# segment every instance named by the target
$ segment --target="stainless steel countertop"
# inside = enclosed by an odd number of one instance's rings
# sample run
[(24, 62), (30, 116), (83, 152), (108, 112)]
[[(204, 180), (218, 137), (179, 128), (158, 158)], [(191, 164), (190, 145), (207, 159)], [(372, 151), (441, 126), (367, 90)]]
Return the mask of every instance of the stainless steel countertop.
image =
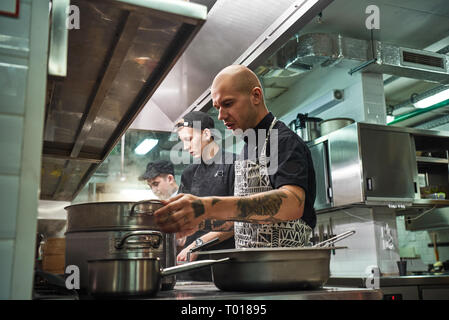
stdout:
[(379, 300), (383, 298), (382, 291), (363, 288), (342, 288), (326, 286), (322, 288), (313, 290), (291, 291), (261, 292), (227, 292), (219, 290), (212, 282), (186, 282), (178, 281), (174, 289), (175, 290), (163, 291), (158, 292), (157, 296), (150, 299), (159, 300), (193, 300), (197, 299), (204, 300), (293, 300)]
[[(429, 285), (433, 286), (437, 285), (444, 286), (449, 286), (449, 275), (445, 274), (440, 275), (434, 274), (436, 275), (421, 275), (399, 276), (382, 276), (379, 283), (380, 287), (405, 286), (424, 286)], [(360, 277), (332, 277), (328, 280), (327, 285), (334, 286), (341, 286), (355, 288), (365, 288), (365, 279)]]

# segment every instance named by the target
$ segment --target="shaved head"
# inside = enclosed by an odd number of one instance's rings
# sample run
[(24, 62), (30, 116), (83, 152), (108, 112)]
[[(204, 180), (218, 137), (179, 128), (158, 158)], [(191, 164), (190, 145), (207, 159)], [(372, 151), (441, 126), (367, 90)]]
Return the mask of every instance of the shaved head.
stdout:
[(253, 128), (268, 114), (268, 110), (265, 104), (261, 84), (255, 73), (245, 66), (239, 65), (231, 65), (220, 71), (214, 79), (211, 88), (211, 94), (213, 106), (218, 110), (218, 119), (223, 121), (226, 128), (233, 130), (240, 129), (244, 131), (249, 128)]
[(253, 88), (257, 87), (262, 88), (261, 84), (258, 78), (254, 72), (245, 66), (241, 65), (230, 65), (219, 72), (215, 78), (212, 84), (213, 89), (216, 85), (216, 84), (226, 79), (226, 80), (231, 79), (233, 89), (237, 91), (245, 94), (250, 93)]

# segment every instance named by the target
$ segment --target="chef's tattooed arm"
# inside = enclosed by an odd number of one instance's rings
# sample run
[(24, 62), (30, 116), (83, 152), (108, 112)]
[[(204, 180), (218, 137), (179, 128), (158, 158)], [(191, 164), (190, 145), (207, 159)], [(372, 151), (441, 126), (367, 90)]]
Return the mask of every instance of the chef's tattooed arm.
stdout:
[(201, 197), (185, 194), (180, 194), (169, 200), (163, 202), (165, 206), (155, 212), (156, 221), (160, 227), (162, 232), (177, 232), (197, 229), (200, 224), (205, 225), (205, 220), (231, 221), (231, 223), (227, 224), (223, 223), (223, 228), (218, 229), (221, 231), (227, 230), (225, 226), (232, 227), (232, 221), (239, 221), (258, 223), (271, 223), (298, 219), (302, 217), (305, 199), (305, 192), (301, 187), (290, 185), (285, 185), (278, 189), (243, 197)]
[[(235, 221), (244, 221), (261, 223), (266, 222), (273, 223), (288, 220), (298, 219), (299, 217), (288, 219), (282, 217), (286, 215), (280, 215), (281, 211), (281, 206), (292, 206), (292, 199), (295, 199), (297, 204), (295, 209), (294, 204), (292, 212), (295, 213), (299, 213), (299, 208), (303, 206), (304, 202), (298, 192), (287, 187), (281, 187), (280, 189), (262, 193), (248, 197), (242, 197), (237, 202), (237, 215)], [(302, 209), (301, 211), (301, 217), (302, 215)]]

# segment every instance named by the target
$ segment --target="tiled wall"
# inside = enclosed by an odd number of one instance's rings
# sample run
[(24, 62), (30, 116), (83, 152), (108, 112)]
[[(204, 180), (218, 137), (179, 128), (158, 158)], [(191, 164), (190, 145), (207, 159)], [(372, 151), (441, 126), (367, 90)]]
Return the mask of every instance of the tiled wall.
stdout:
[[(422, 268), (424, 268), (429, 264), (435, 264), (435, 255), (433, 247), (429, 247), (428, 244), (432, 243), (432, 234), (437, 233), (437, 242), (449, 242), (449, 229), (422, 231), (409, 231), (405, 229), (405, 224), (403, 215), (402, 216), (397, 217), (397, 224), (399, 243), (402, 255), (406, 258), (410, 258), (408, 264), (411, 267), (407, 270), (414, 271), (423, 271)], [(443, 246), (438, 248), (439, 257), (440, 261), (444, 261), (449, 260), (449, 246)], [(414, 269), (413, 265), (418, 265)], [(419, 260), (421, 261), (414, 261)]]
[[(414, 271), (427, 271), (427, 265), (435, 263), (435, 256), (433, 247), (428, 246), (432, 241), (432, 234), (436, 232), (438, 242), (449, 242), (449, 230), (413, 231), (406, 230), (403, 216), (397, 216), (392, 209), (383, 208), (370, 209), (366, 208), (351, 208), (317, 215), (317, 228), (322, 223), (325, 231), (331, 217), (334, 228), (334, 234), (339, 234), (351, 230), (357, 231), (354, 235), (337, 243), (336, 246), (344, 246), (348, 248), (336, 250), (336, 254), (331, 256), (331, 277), (351, 277), (355, 276), (366, 277), (366, 268), (371, 265), (378, 266), (382, 275), (397, 275), (398, 271), (396, 263), (402, 257), (407, 259), (407, 270), (410, 274)], [(443, 246), (438, 248), (440, 262), (449, 260), (449, 247)]]
[(336, 277), (365, 277), (367, 268), (371, 266), (378, 266), (383, 275), (397, 274), (397, 270), (396, 261), (399, 260), (399, 249), (397, 245), (397, 240), (395, 214), (392, 210), (386, 209), (354, 208), (346, 209), (317, 215), (317, 226), (323, 223), (325, 230), (329, 222), (329, 218), (332, 218), (333, 230), (334, 234), (339, 234), (351, 230), (356, 230), (355, 234), (337, 243), (336, 246), (344, 246), (348, 248), (336, 250), (335, 255), (332, 255), (330, 264), (331, 276)]
[(40, 156), (45, 94), (46, 65), (48, 25), (48, 0), (20, 0), (20, 9), (19, 18), (14, 18), (0, 15), (0, 148), (1, 152), (0, 163), (0, 201), (2, 205), (0, 216), (0, 299), (26, 299), (31, 297), (34, 243), (37, 212), (37, 199), (40, 170)]

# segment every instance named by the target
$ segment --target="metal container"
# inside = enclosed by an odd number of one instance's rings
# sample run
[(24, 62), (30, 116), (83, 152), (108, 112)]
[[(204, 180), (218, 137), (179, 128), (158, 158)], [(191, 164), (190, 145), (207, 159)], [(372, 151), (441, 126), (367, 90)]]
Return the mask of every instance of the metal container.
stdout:
[(226, 291), (265, 291), (303, 289), (311, 289), (323, 286), (328, 280), (330, 276), (330, 252), (336, 249), (341, 249), (346, 247), (327, 247), (354, 234), (355, 230), (351, 230), (316, 244), (312, 247), (278, 248), (248, 248), (199, 252), (199, 254), (207, 254), (212, 259), (222, 259), (227, 256), (230, 260), (220, 265), (212, 265), (212, 274), (215, 285), (220, 289)]
[[(68, 223), (66, 235), (66, 265), (77, 265), (80, 270), (80, 288), (86, 291), (88, 287), (88, 260), (102, 259), (146, 258), (155, 253), (160, 260), (160, 264), (164, 267), (176, 266), (176, 241), (175, 234), (168, 234), (162, 233), (162, 239), (160, 244), (157, 248), (148, 244), (152, 241), (151, 233), (159, 230), (152, 215), (155, 210), (163, 206), (159, 200), (148, 200), (139, 202), (108, 202), (79, 204), (66, 207), (68, 214)], [(167, 276), (162, 279), (162, 290), (172, 290), (176, 283), (176, 276)], [(126, 246), (120, 249), (114, 246), (121, 241), (126, 237)]]
[(305, 142), (310, 141), (316, 139), (321, 136), (320, 125), (319, 125), (322, 120), (322, 118), (310, 117), (306, 114), (301, 114), (299, 113), (294, 121), (293, 120), (290, 126), (292, 130), (296, 132)]
[(178, 273), (192, 270), (208, 266), (228, 260), (228, 258), (217, 260), (204, 260), (164, 269), (161, 268), (159, 258), (155, 255), (145, 258), (100, 259), (88, 261), (89, 287), (89, 293), (93, 295), (122, 296), (147, 295), (150, 296), (155, 295), (161, 288), (162, 279), (167, 276), (172, 276)]
[(73, 232), (101, 230), (101, 231), (110, 230), (136, 230), (140, 229), (155, 230), (159, 229), (152, 214), (164, 205), (158, 200), (146, 200), (138, 202), (97, 202), (77, 204), (65, 207), (67, 211), (67, 232)]
[(355, 122), (353, 119), (347, 118), (333, 118), (335, 119), (330, 119), (322, 121), (319, 125), (320, 127), (321, 135), (323, 136), (342, 128)]
[(231, 259), (221, 264), (212, 266), (213, 279), (216, 286), (220, 289), (226, 291), (262, 291), (304, 289), (311, 289), (323, 286), (328, 280), (330, 276), (330, 252), (338, 247), (328, 248), (321, 248), (304, 247), (300, 248), (250, 248), (209, 251), (199, 252), (200, 255), (207, 254), (212, 259), (221, 259), (227, 257)]

